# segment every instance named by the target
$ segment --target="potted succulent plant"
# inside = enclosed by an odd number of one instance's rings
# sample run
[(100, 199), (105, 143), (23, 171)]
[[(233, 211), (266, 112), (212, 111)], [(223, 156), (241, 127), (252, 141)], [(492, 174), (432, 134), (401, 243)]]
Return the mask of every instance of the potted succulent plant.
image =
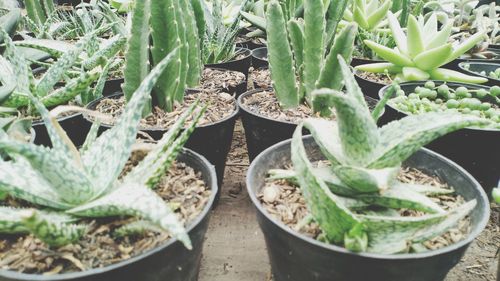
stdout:
[[(204, 158), (182, 147), (204, 111), (196, 102), (179, 119), (172, 128), (144, 157), (129, 161), (134, 145), (142, 111), (147, 103), (149, 94), (167, 65), (173, 63), (174, 56), (167, 56), (151, 72), (140, 85), (115, 126), (97, 138), (97, 124), (90, 132), (84, 145), (79, 150), (72, 144), (54, 117), (35, 96), (27, 95), (46, 121), (53, 145), (52, 149), (16, 141), (0, 131), (0, 151), (11, 156), (11, 160), (0, 160), (0, 190), (4, 199), (0, 208), (0, 231), (3, 245), (9, 245), (0, 251), (3, 261), (16, 260), (15, 253), (24, 250), (16, 246), (17, 241), (37, 241), (32, 246), (44, 251), (60, 253), (46, 258), (51, 259), (42, 268), (17, 269), (12, 262), (6, 262), (0, 271), (1, 280), (156, 280), (160, 279), (179, 280), (196, 280), (200, 262), (203, 238), (208, 226), (208, 215), (217, 191), (215, 171)], [(122, 249), (131, 245), (128, 254), (107, 253), (99, 256), (100, 262), (94, 263), (95, 258), (81, 253), (105, 247), (101, 239), (108, 239), (107, 245)], [(167, 182), (176, 180), (180, 186), (168, 196), (163, 190)], [(136, 246), (135, 242), (148, 237), (156, 237), (145, 247)], [(187, 216), (179, 214), (178, 208), (193, 208), (197, 210)], [(192, 201), (180, 198), (183, 191), (198, 198)], [(75, 255), (76, 267), (66, 262), (68, 255)], [(174, 166), (179, 173), (165, 177)], [(183, 130), (187, 118), (192, 118), (193, 122)], [(185, 164), (174, 164), (175, 158)], [(198, 191), (191, 190), (189, 186), (197, 186)], [(182, 180), (191, 173), (190, 181)], [(79, 250), (69, 253), (71, 247)], [(92, 265), (102, 265), (98, 269)]]
[[(439, 67), (459, 57), (484, 38), (484, 33), (475, 34), (454, 48), (451, 43), (447, 43), (451, 32), (453, 24), (451, 20), (438, 31), (437, 18), (435, 14), (431, 15), (425, 23), (419, 22), (413, 15), (409, 16), (406, 35), (395, 16), (389, 11), (387, 17), (392, 34), (397, 45), (397, 49), (391, 49), (366, 39), (365, 44), (387, 62), (359, 65), (355, 67), (357, 76), (364, 93), (374, 98), (378, 98), (378, 91), (389, 81), (396, 78), (402, 81), (409, 81), (433, 79), (438, 80), (474, 83), (483, 83), (488, 80), (480, 77), (470, 76), (451, 70)], [(366, 79), (368, 73), (375, 73), (378, 80), (374, 81)]]
[[(486, 127), (467, 127), (435, 140), (426, 147), (450, 159), (463, 167), (479, 181), (488, 194), (497, 181), (500, 173), (500, 152), (497, 148), (500, 135), (500, 86), (489, 87), (469, 84), (437, 81), (418, 81), (414, 82), (401, 83), (401, 89), (396, 96), (389, 100), (384, 115), (381, 119), (382, 125), (409, 115), (416, 115), (427, 112), (457, 112), (463, 114), (470, 114), (491, 120), (491, 124)], [(379, 93), (381, 97), (386, 94), (388, 87), (383, 87)]]
[[(429, 113), (419, 116), (410, 116), (380, 128), (376, 126), (384, 101), (371, 114), (353, 75), (344, 76), (347, 94), (327, 89), (316, 90), (313, 94), (327, 96), (334, 104), (337, 122), (321, 119), (307, 119), (298, 126), (291, 141), (284, 141), (269, 148), (257, 157), (250, 167), (247, 177), (248, 191), (257, 211), (258, 220), (265, 237), (275, 280), (347, 280), (426, 281), (443, 280), (449, 270), (459, 262), (467, 247), (486, 225), (489, 217), (488, 199), (479, 184), (464, 170), (446, 158), (421, 147), (430, 141), (449, 132), (472, 125), (489, 124), (489, 121), (476, 117), (450, 113)], [(465, 222), (472, 229), (459, 239), (435, 249), (427, 242), (453, 228), (458, 229)], [(445, 194), (456, 204), (447, 205), (438, 194)], [(309, 129), (313, 136), (302, 138), (302, 127)], [(281, 213), (276, 208), (291, 204), (294, 208)], [(423, 175), (431, 177), (440, 184), (424, 182)], [(407, 176), (414, 172), (419, 173), (419, 177)], [(291, 165), (293, 170), (285, 169)]]
[[(337, 55), (341, 55), (345, 60), (350, 61), (357, 24), (351, 24), (345, 27), (338, 35), (334, 36), (337, 24), (343, 12), (335, 9), (335, 13), (329, 13), (332, 9), (324, 6), (321, 1), (305, 0), (304, 5), (304, 19), (287, 19), (278, 1), (270, 1), (267, 7), (267, 25), (268, 57), (273, 89), (258, 89), (245, 93), (238, 98), (238, 104), (241, 110), (243, 124), (245, 131), (250, 160), (255, 157), (266, 148), (282, 140), (289, 138), (300, 120), (318, 113), (328, 118), (330, 114), (327, 100), (314, 100), (311, 95), (313, 89), (325, 87), (336, 89), (342, 88), (342, 80), (339, 74), (341, 67), (337, 60)], [(333, 1), (329, 5), (335, 5)]]
[(197, 0), (191, 1), (195, 13), (200, 42), (201, 54), (201, 59), (205, 69), (202, 75), (201, 85), (204, 89), (208, 85), (212, 85), (217, 88), (221, 88), (227, 93), (239, 95), (246, 91), (247, 84), (246, 79), (248, 75), (248, 70), (251, 64), (251, 51), (245, 48), (235, 46), (235, 41), (240, 30), (240, 17), (233, 18), (232, 22), (228, 23), (223, 16), (223, 3), (219, 0), (212, 2), (210, 6), (205, 1)]
[[(172, 53), (178, 63), (172, 64), (167, 67), (155, 87), (143, 113), (140, 130), (148, 134), (155, 139), (160, 139), (170, 128), (179, 115), (188, 108), (198, 97), (203, 103), (211, 104), (187, 143), (186, 147), (205, 156), (216, 168), (219, 183), (222, 183), (225, 166), (225, 160), (231, 144), (234, 125), (238, 111), (235, 99), (228, 94), (205, 91), (190, 91), (187, 95), (185, 90), (189, 87), (197, 87), (200, 83), (200, 78), (203, 67), (199, 45), (200, 41), (194, 15), (194, 10), (189, 0), (173, 1), (148, 0), (135, 2), (132, 12), (130, 30), (126, 45), (124, 75), (125, 82), (122, 86), (123, 94), (117, 94), (99, 99), (90, 103), (86, 108), (113, 115), (115, 119), (119, 116), (139, 85), (149, 71), (150, 66), (158, 64), (167, 54)], [(101, 131), (111, 128), (115, 122), (111, 121), (101, 124)], [(175, 18), (177, 24), (167, 24)]]

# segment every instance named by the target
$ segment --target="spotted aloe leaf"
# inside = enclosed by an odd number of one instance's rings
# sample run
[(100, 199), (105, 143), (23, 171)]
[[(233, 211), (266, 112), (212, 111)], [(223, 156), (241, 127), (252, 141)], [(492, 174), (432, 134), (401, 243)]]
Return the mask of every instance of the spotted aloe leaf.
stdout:
[[(198, 101), (195, 101), (181, 116), (171, 129), (169, 129), (155, 147), (155, 149), (149, 152), (147, 156), (133, 169), (127, 174), (123, 180), (123, 182), (131, 182), (143, 184), (151, 188), (155, 187), (170, 165), (175, 159), (178, 153), (196, 126), (198, 121), (204, 113), (205, 108), (199, 110), (193, 115), (198, 105)], [(191, 123), (184, 129), (185, 123), (189, 117), (193, 117)]]
[(360, 105), (364, 108), (368, 108), (367, 104), (364, 98), (364, 95), (361, 89), (357, 83), (355, 78), (353, 74), (344, 57), (338, 54), (337, 58), (341, 69), (341, 75), (343, 79), (345, 85), (346, 91), (348, 95), (355, 99), (358, 103)]
[(58, 247), (77, 241), (83, 236), (87, 228), (85, 225), (80, 225), (68, 224), (54, 220), (49, 217), (42, 216), (37, 210), (29, 210), (24, 214), (22, 214), (22, 222), (30, 231), (32, 233), (41, 240), (51, 246)]
[(343, 205), (337, 195), (333, 194), (328, 188), (325, 183), (318, 178), (313, 172), (312, 165), (309, 161), (302, 140), (302, 127), (300, 124), (295, 131), (292, 140), (292, 149), (291, 147), (293, 165), (298, 177), (297, 178), (310, 212), (318, 223), (329, 241), (338, 243), (343, 242), (345, 233), (349, 231), (360, 222), (352, 212)]
[[(0, 233), (13, 234), (22, 234), (30, 232), (29, 228), (24, 224), (23, 219), (26, 215), (30, 215), (33, 210), (29, 209), (15, 208), (0, 206)], [(54, 222), (63, 223), (72, 223), (76, 221), (75, 217), (59, 212), (37, 210), (38, 216)]]
[(121, 172), (127, 160), (130, 155), (132, 146), (135, 142), (137, 129), (142, 116), (142, 111), (153, 88), (156, 82), (168, 64), (172, 63), (172, 59), (177, 56), (178, 48), (177, 48), (162, 60), (148, 75), (136, 90), (127, 104), (126, 108), (114, 127), (106, 131), (95, 141), (93, 146), (82, 154), (83, 166), (96, 187), (100, 189), (95, 193), (99, 195), (103, 192), (111, 188), (115, 180)]
[(395, 209), (403, 209), (415, 210), (430, 213), (443, 213), (444, 211), (441, 207), (432, 200), (424, 195), (403, 185), (396, 183), (391, 186), (391, 188), (384, 190), (379, 194), (365, 194), (356, 196), (356, 198), (361, 200), (366, 203), (383, 207)]
[(96, 67), (100, 64), (102, 59), (109, 60), (125, 47), (126, 39), (123, 35), (117, 35), (107, 40), (101, 45), (99, 50), (96, 52), (89, 58), (84, 61), (83, 64), (86, 69), (92, 69)]
[(360, 193), (367, 193), (382, 192), (388, 189), (394, 182), (399, 170), (399, 166), (382, 169), (369, 169), (352, 166), (342, 165), (334, 168), (335, 175), (346, 185)]
[(43, 97), (47, 95), (53, 88), (56, 83), (60, 81), (64, 74), (75, 64), (78, 59), (79, 54), (83, 52), (88, 42), (92, 37), (92, 33), (80, 39), (75, 45), (75, 48), (66, 51), (47, 71), (41, 78), (39, 82), (37, 83), (35, 91), (37, 96)]
[(335, 107), (338, 126), (338, 133), (343, 151), (346, 157), (346, 164), (355, 165), (362, 165), (373, 156), (379, 144), (379, 134), (375, 123), (368, 108), (361, 105), (354, 97), (348, 96), (336, 91), (327, 89), (315, 90), (315, 94), (321, 93), (325, 93), (329, 94)]
[[(26, 161), (21, 159), (13, 161), (6, 162), (0, 159), (0, 191), (8, 194), (13, 197), (44, 206), (50, 207), (56, 209), (67, 209), (71, 207), (71, 205), (63, 201), (60, 195), (55, 192), (48, 181)], [(24, 175), (21, 177), (16, 175)]]
[(429, 215), (425, 215), (417, 217), (405, 217), (366, 215), (357, 215), (366, 227), (370, 240), (368, 252), (372, 252), (386, 254), (398, 253), (408, 251), (409, 247), (413, 241), (420, 242), (422, 238), (428, 239), (440, 235), (470, 213), (476, 204), (475, 199), (467, 203), (447, 212)]
[(379, 148), (367, 167), (372, 168), (377, 168), (392, 167), (401, 163), (426, 144), (439, 137), (462, 128), (473, 126), (487, 125), (490, 121), (472, 116), (467, 116), (456, 113), (442, 113), (432, 112), (418, 115), (414, 115), (408, 116), (398, 121), (391, 122), (380, 129), (380, 144)]
[(26, 93), (30, 92), (30, 85), (33, 78), (31, 70), (29, 67), (29, 64), (24, 57), (14, 45), (11, 39), (6, 32), (2, 29), (0, 29), (0, 35), (4, 38), (4, 42), (6, 46), (6, 49), (3, 55), (11, 64), (14, 74), (16, 78), (15, 80), (17, 85), (16, 90), (22, 93)]
[(113, 231), (113, 236), (117, 238), (125, 237), (130, 236), (143, 235), (147, 232), (154, 232), (161, 233), (165, 231), (159, 227), (151, 222), (142, 220), (138, 220), (138, 221), (133, 222), (118, 228)]
[(303, 126), (309, 130), (322, 152), (327, 158), (333, 166), (343, 164), (347, 162), (346, 156), (343, 151), (339, 135), (338, 134), (338, 127), (336, 123), (328, 121), (324, 119), (314, 119), (310, 118), (303, 121)]
[(139, 217), (147, 220), (156, 224), (164, 230), (169, 232), (174, 237), (181, 241), (188, 249), (192, 248), (189, 237), (181, 222), (178, 220), (177, 216), (163, 200), (153, 191), (144, 185), (128, 183), (123, 185), (109, 193), (87, 204), (82, 205), (68, 211), (68, 213), (78, 216), (87, 217), (105, 217), (117, 215), (127, 215)]
[(57, 150), (35, 145), (30, 143), (15, 142), (9, 139), (0, 140), (0, 150), (4, 151), (12, 155), (20, 155), (30, 163), (31, 168), (37, 171), (60, 197), (62, 202), (72, 205), (85, 202), (91, 198), (93, 193), (92, 183), (85, 173), (80, 168), (72, 158), (68, 158), (67, 155)]
[(61, 57), (65, 52), (74, 50), (76, 47), (75, 45), (64, 41), (55, 40), (47, 39), (35, 39), (31, 38), (26, 40), (18, 41), (14, 42), (15, 46), (19, 47), (23, 47), (38, 50), (47, 53), (52, 57), (57, 58)]
[(0, 84), (1, 82), (0, 91), (0, 104), (8, 98), (16, 88), (16, 78), (14, 74), (14, 70), (10, 62), (7, 61), (4, 57), (0, 55), (0, 71), (2, 74), (0, 78)]

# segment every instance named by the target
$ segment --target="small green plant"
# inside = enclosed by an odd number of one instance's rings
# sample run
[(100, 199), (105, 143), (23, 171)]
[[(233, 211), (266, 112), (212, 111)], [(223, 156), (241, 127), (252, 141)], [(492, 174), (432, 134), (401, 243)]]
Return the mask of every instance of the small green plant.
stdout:
[[(313, 95), (324, 95), (330, 99), (335, 108), (336, 122), (323, 119), (308, 119), (298, 126), (292, 139), (291, 150), (294, 172), (293, 179), (299, 184), (309, 210), (323, 232), (327, 241), (342, 245), (349, 250), (388, 254), (407, 252), (418, 244), (441, 234), (470, 213), (477, 203), (474, 199), (454, 209), (445, 211), (426, 195), (452, 193), (452, 190), (417, 184), (406, 184), (398, 181), (397, 177), (403, 162), (424, 145), (441, 136), (464, 127), (489, 124), (485, 119), (453, 113), (428, 113), (417, 116), (410, 116), (378, 128), (376, 123), (380, 115), (386, 99), (385, 97), (371, 113), (357, 84), (348, 66), (339, 55), (340, 64), (345, 82), (346, 94), (334, 90), (322, 89), (314, 91)], [(315, 168), (308, 158), (302, 139), (302, 128), (308, 129), (331, 166), (324, 168)], [(417, 210), (425, 215), (414, 217), (404, 217), (393, 211), (402, 209)], [(270, 172), (277, 179), (283, 172), (278, 170)], [(397, 90), (397, 86), (393, 86), (390, 94)]]
[[(38, 99), (30, 95), (28, 97), (43, 117), (54, 148), (49, 148), (27, 143), (18, 142), (0, 134), (0, 151), (12, 156), (10, 161), (0, 160), (0, 193), (29, 202), (33, 207), (26, 209), (0, 207), (0, 234), (19, 234), (32, 233), (50, 246), (59, 247), (76, 241), (81, 238), (87, 228), (86, 224), (74, 224), (85, 218), (93, 218), (123, 216), (137, 217), (138, 221), (132, 223), (144, 222), (169, 233), (173, 237), (179, 239), (187, 248), (191, 248), (190, 240), (186, 231), (170, 207), (153, 189), (175, 159), (178, 153), (194, 128), (204, 109), (197, 109), (197, 101), (186, 111), (144, 159), (121, 179), (120, 175), (131, 154), (132, 146), (135, 142), (142, 111), (147, 102), (149, 94), (166, 67), (170, 64), (174, 64), (180, 49), (173, 49), (147, 76), (135, 92), (115, 126), (97, 137), (98, 121), (94, 124), (83, 146), (78, 150), (71, 142), (53, 116)], [(185, 121), (190, 117), (194, 122), (184, 129)]]
[(368, 31), (372, 31), (379, 28), (387, 13), (391, 7), (392, 1), (390, 0), (385, 0), (381, 5), (378, 0), (367, 0), (369, 1), (361, 0), (356, 0), (352, 2), (352, 3), (350, 8), (345, 10), (344, 17), (347, 21), (355, 21), (358, 25), (361, 28)]
[(497, 204), (500, 204), (500, 187), (495, 187), (497, 188), (493, 188), (492, 192), (492, 196), (494, 200)]
[(389, 11), (387, 15), (391, 30), (397, 46), (397, 49), (391, 49), (385, 46), (380, 45), (372, 41), (365, 40), (365, 44), (375, 52), (380, 57), (388, 61), (388, 63), (377, 63), (361, 65), (357, 66), (356, 69), (367, 72), (382, 73), (388, 73), (394, 75), (402, 81), (425, 80), (429, 79), (473, 83), (482, 83), (487, 82), (487, 79), (480, 77), (475, 77), (439, 67), (452, 61), (465, 53), (479, 42), (484, 39), (484, 33), (478, 33), (473, 35), (463, 42), (458, 46), (454, 48), (448, 40), (452, 30), (453, 23), (449, 22), (438, 31), (437, 18), (436, 14), (431, 15), (425, 24), (421, 16), (418, 21), (413, 15), (409, 16), (406, 35), (395, 16)]
[[(202, 59), (204, 64), (210, 64), (226, 62), (232, 59), (236, 56), (235, 47), (235, 42), (240, 30), (240, 18), (238, 17), (227, 27), (225, 21), (224, 23), (222, 0), (213, 0), (210, 12), (205, 2), (205, 12), (204, 16), (205, 22), (205, 33), (203, 38), (202, 49)], [(192, 0), (196, 2), (200, 0)]]
[[(339, 11), (335, 14), (328, 14), (322, 1), (304, 0), (304, 19), (291, 19), (287, 22), (281, 6), (278, 1), (272, 0), (267, 6), (267, 32), (269, 65), (275, 94), (281, 106), (285, 108), (295, 108), (305, 100), (317, 111), (324, 113), (320, 108), (326, 108), (324, 101), (319, 102), (314, 106), (311, 94), (313, 90), (319, 88), (342, 89), (342, 78), (339, 74), (340, 68), (336, 58), (339, 53), (347, 60), (351, 59), (357, 28), (355, 23), (347, 25), (335, 39), (335, 33), (336, 27), (344, 11)], [(346, 6), (347, 1), (337, 1), (338, 9)]]
[(146, 115), (151, 112), (154, 104), (168, 112), (174, 110), (174, 103), (183, 103), (186, 86), (194, 87), (199, 85), (202, 67), (199, 35), (192, 5), (188, 0), (147, 0), (135, 2), (132, 14), (130, 34), (127, 43), (125, 55), (126, 59), (124, 73), (125, 82), (122, 87), (126, 100), (130, 100), (140, 83), (149, 72), (150, 66), (155, 66), (168, 54), (180, 45), (180, 51), (174, 60), (178, 62), (168, 66), (153, 91), (152, 98), (145, 110)]

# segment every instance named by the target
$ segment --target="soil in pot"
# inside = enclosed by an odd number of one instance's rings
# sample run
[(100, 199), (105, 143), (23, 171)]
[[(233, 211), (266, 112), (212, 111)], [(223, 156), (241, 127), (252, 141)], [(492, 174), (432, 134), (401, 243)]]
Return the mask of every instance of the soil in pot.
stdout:
[(365, 95), (375, 99), (379, 99), (378, 94), (379, 90), (385, 86), (392, 83), (391, 77), (385, 74), (381, 73), (373, 73), (355, 70), (354, 72), (356, 80), (364, 94)]
[[(126, 260), (155, 248), (166, 243), (171, 238), (167, 232), (150, 232), (130, 237), (115, 238), (112, 232), (118, 228), (134, 220), (133, 219), (107, 218), (87, 221), (90, 225), (89, 230), (81, 240), (76, 243), (57, 248), (49, 248), (43, 243), (32, 235), (4, 237), (0, 240), (0, 252), (1, 268), (24, 273), (52, 275), (73, 272), (85, 271), (94, 268), (100, 268)], [(181, 221), (188, 225), (200, 215), (209, 201), (211, 192), (205, 183), (200, 173), (181, 162), (176, 162), (160, 181), (155, 190), (163, 199), (176, 209), (176, 213)], [(122, 174), (125, 174), (147, 154), (142, 151), (136, 151), (130, 159)], [(13, 206), (24, 206), (24, 202), (8, 199), (7, 204)]]
[[(319, 114), (315, 114), (309, 106), (305, 104), (300, 104), (297, 108), (291, 109), (283, 109), (280, 105), (273, 91), (270, 87), (269, 89), (257, 89), (246, 93), (238, 98), (238, 105), (240, 106), (243, 125), (245, 129), (246, 138), (249, 155), (251, 161), (261, 152), (270, 146), (284, 140), (291, 138), (298, 123), (307, 118), (314, 117), (320, 117)], [(369, 104), (370, 108), (374, 108), (376, 101), (365, 96)]]
[(224, 92), (238, 96), (246, 91), (247, 85), (245, 75), (241, 72), (223, 69), (211, 68), (205, 68), (202, 73), (200, 89), (209, 91), (220, 92)]
[(272, 87), (272, 81), (270, 73), (270, 70), (267, 68), (254, 68), (250, 70), (249, 79), (250, 82), (253, 83), (254, 88), (259, 89), (266, 89)]

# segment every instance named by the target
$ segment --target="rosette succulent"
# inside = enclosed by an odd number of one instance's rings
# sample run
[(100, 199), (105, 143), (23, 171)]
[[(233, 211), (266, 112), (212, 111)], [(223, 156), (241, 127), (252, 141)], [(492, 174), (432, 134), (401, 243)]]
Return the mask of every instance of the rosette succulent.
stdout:
[[(43, 117), (54, 148), (49, 148), (13, 140), (0, 130), (0, 152), (8, 154), (11, 160), (0, 160), (0, 194), (31, 203), (28, 208), (12, 208), (8, 206), (0, 206), (0, 234), (20, 234), (31, 233), (49, 245), (57, 247), (77, 241), (85, 232), (86, 224), (74, 224), (85, 218), (92, 218), (122, 216), (136, 217), (134, 224), (146, 225), (169, 232), (171, 236), (183, 242), (186, 247), (191, 248), (190, 240), (186, 231), (171, 208), (153, 189), (169, 167), (194, 128), (204, 109), (198, 109), (196, 102), (185, 112), (144, 159), (121, 179), (120, 175), (131, 154), (132, 146), (135, 142), (142, 111), (147, 102), (149, 94), (166, 67), (174, 62), (180, 49), (175, 49), (172, 53), (166, 56), (148, 75), (138, 88), (114, 127), (97, 137), (99, 122), (94, 123), (84, 145), (78, 150), (71, 142), (53, 116), (36, 97), (28, 94), (27, 96)], [(194, 122), (184, 129), (185, 121), (190, 117)]]
[(474, 77), (440, 67), (452, 61), (465, 53), (479, 42), (484, 39), (485, 33), (477, 33), (471, 36), (457, 46), (454, 47), (452, 43), (448, 42), (454, 22), (450, 21), (438, 31), (437, 16), (433, 13), (425, 23), (423, 17), (416, 18), (412, 15), (409, 16), (407, 28), (405, 33), (394, 15), (389, 11), (387, 15), (389, 25), (397, 46), (395, 50), (368, 40), (363, 42), (376, 53), (380, 57), (388, 61), (383, 63), (375, 63), (356, 66), (357, 70), (376, 73), (387, 73), (394, 75), (402, 81), (425, 80), (431, 79), (436, 80), (451, 81), (471, 83), (485, 83), (487, 79), (479, 77)]
[(365, 30), (370, 31), (374, 30), (379, 27), (382, 22), (386, 17), (386, 15), (390, 8), (391, 8), (392, 2), (391, 0), (385, 0), (381, 5), (378, 0), (367, 0), (369, 1), (361, 0), (356, 0), (352, 2), (350, 9), (346, 9), (344, 14), (344, 18), (348, 21), (355, 21), (359, 26), (361, 28)]
[[(315, 118), (306, 120), (297, 127), (292, 140), (291, 151), (294, 171), (275, 170), (270, 172), (273, 178), (292, 178), (300, 187), (308, 208), (314, 219), (319, 225), (327, 241), (342, 245), (351, 250), (388, 254), (410, 251), (410, 247), (418, 247), (420, 243), (440, 235), (467, 215), (476, 205), (475, 199), (453, 209), (445, 210), (428, 196), (432, 195), (453, 193), (453, 190), (424, 185), (403, 183), (398, 181), (397, 177), (403, 162), (424, 145), (445, 134), (469, 126), (486, 124), (489, 122), (480, 118), (453, 113), (428, 113), (417, 116), (410, 116), (378, 128), (376, 122), (384, 105), (385, 99), (371, 113), (357, 84), (347, 64), (339, 57), (345, 82), (346, 94), (334, 90), (322, 89), (314, 91), (313, 95), (324, 96), (331, 100), (336, 112), (336, 121)], [(315, 167), (308, 158), (302, 139), (302, 132), (304, 128), (308, 129), (330, 165), (322, 168)], [(421, 211), (424, 215), (413, 217), (404, 217), (397, 211), (402, 209)], [(391, 92), (396, 90), (394, 85)]]

